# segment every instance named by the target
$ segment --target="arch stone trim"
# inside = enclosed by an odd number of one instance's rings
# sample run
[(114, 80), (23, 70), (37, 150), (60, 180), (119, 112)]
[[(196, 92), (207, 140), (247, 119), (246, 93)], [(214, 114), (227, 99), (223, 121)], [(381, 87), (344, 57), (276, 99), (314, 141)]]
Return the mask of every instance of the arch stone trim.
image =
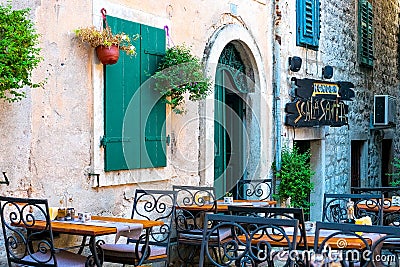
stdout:
[[(228, 24), (216, 30), (209, 40), (205, 49), (203, 60), (206, 72), (213, 82), (212, 86), (214, 87), (215, 77), (219, 58), (223, 50), (228, 43), (234, 43), (240, 54), (247, 68), (252, 69), (254, 77), (255, 86), (254, 97), (260, 99), (262, 98), (266, 100), (266, 81), (265, 76), (266, 74), (260, 51), (255, 39), (247, 29), (241, 25), (235, 24)], [(212, 185), (214, 180), (214, 90), (199, 107), (200, 123), (200, 132), (204, 138), (200, 138), (199, 144), (201, 153), (199, 155), (199, 173), (202, 184)], [(259, 103), (257, 107), (253, 106), (251, 108), (256, 111), (259, 118), (263, 118), (267, 112), (265, 106), (261, 107)], [(261, 131), (261, 138), (265, 137), (263, 131), (267, 123), (264, 118), (259, 120)]]

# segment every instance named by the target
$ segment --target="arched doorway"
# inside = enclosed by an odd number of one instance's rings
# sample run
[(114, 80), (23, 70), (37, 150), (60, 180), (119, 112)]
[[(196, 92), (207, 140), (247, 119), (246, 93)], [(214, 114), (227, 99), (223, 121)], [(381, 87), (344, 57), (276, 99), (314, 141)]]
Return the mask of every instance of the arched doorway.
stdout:
[(236, 183), (246, 175), (245, 168), (246, 150), (246, 125), (245, 121), (246, 111), (246, 105), (243, 99), (247, 92), (246, 82), (244, 78), (245, 66), (238, 51), (233, 43), (229, 43), (224, 48), (219, 58), (215, 77), (214, 108), (214, 142), (215, 146), (214, 155), (214, 185), (218, 197), (222, 197), (227, 192), (232, 192), (235, 197), (236, 191)]

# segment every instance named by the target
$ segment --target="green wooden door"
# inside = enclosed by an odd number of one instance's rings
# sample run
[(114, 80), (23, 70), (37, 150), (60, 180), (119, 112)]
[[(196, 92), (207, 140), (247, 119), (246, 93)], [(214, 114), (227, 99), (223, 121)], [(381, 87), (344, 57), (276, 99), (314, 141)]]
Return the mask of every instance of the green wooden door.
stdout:
[(217, 197), (221, 197), (227, 192), (236, 192), (235, 186), (239, 180), (243, 177), (244, 171), (244, 157), (246, 149), (243, 141), (244, 137), (245, 127), (243, 121), (245, 104), (240, 96), (247, 92), (240, 80), (236, 80), (241, 76), (236, 74), (244, 72), (244, 65), (237, 50), (233, 44), (228, 44), (224, 49), (220, 57), (217, 69), (215, 83), (215, 91), (214, 95), (215, 99), (214, 110), (214, 141), (215, 145), (214, 162), (214, 186), (216, 190)]
[(226, 182), (226, 143), (225, 118), (226, 120), (225, 111), (225, 89), (223, 85), (224, 83), (223, 78), (224, 80), (223, 70), (217, 70), (216, 76), (215, 89), (214, 122), (214, 141), (215, 145), (214, 158), (214, 186), (216, 190), (216, 194), (218, 198), (225, 194)]

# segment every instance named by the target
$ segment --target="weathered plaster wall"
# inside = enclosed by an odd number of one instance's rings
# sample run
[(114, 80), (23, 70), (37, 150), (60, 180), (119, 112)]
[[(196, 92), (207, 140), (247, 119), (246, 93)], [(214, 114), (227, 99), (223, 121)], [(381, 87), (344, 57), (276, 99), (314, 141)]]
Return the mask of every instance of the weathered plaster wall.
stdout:
[[(197, 103), (187, 102), (188, 113), (182, 116), (167, 112), (167, 132), (172, 138), (171, 146), (167, 146), (168, 166), (164, 168), (104, 173), (103, 169), (104, 154), (99, 142), (103, 132), (103, 66), (98, 62), (93, 49), (77, 41), (74, 37), (73, 29), (93, 24), (97, 27), (101, 26), (100, 8), (105, 6), (109, 15), (123, 18), (161, 28), (168, 24), (174, 44), (187, 43), (198, 57), (207, 58), (206, 46), (212, 36), (226, 25), (240, 25), (253, 39), (242, 40), (243, 44), (250, 42), (249, 47), (258, 51), (247, 51), (255, 58), (249, 58), (256, 69), (259, 90), (252, 100), (255, 104), (257, 116), (263, 131), (259, 139), (267, 140), (262, 148), (254, 148), (261, 162), (252, 162), (259, 175), (266, 175), (272, 160), (270, 113), (259, 99), (261, 95), (271, 102), (271, 59), (270, 42), (271, 18), (264, 15), (271, 11), (271, 6), (264, 0), (256, 1), (181, 1), (99, 0), (93, 1), (63, 0), (35, 1), (15, 0), (11, 3), (17, 8), (32, 7), (31, 14), (41, 38), (42, 53), (44, 60), (34, 74), (34, 79), (48, 79), (44, 89), (28, 90), (27, 98), (17, 103), (0, 102), (0, 138), (2, 145), (0, 152), (0, 171), (6, 171), (10, 181), (10, 186), (0, 185), (0, 194), (19, 197), (31, 197), (48, 198), (51, 206), (59, 206), (59, 199), (66, 191), (73, 196), (75, 208), (79, 211), (87, 211), (102, 215), (129, 216), (134, 192), (137, 187), (147, 188), (170, 189), (172, 184), (194, 185), (212, 182), (212, 177), (205, 177), (200, 181), (199, 169), (203, 167), (212, 168), (213, 158), (205, 158), (201, 151), (202, 142), (213, 142), (213, 138), (205, 140), (205, 129), (200, 126), (200, 116), (205, 109)], [(95, 179), (87, 175), (92, 172), (100, 174), (100, 187), (96, 187)], [(238, 16), (229, 16), (231, 3), (237, 5)], [(4, 264), (5, 254), (0, 251), (0, 266)]]

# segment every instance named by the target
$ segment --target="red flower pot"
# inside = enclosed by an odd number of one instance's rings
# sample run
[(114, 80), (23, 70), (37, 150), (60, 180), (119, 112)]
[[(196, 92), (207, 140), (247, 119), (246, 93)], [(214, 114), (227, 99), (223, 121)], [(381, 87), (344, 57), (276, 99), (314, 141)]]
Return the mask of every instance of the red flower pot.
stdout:
[(102, 64), (107, 65), (116, 64), (119, 58), (119, 50), (118, 46), (114, 45), (113, 45), (109, 47), (101, 45), (101, 46), (96, 47), (96, 52), (98, 57)]

